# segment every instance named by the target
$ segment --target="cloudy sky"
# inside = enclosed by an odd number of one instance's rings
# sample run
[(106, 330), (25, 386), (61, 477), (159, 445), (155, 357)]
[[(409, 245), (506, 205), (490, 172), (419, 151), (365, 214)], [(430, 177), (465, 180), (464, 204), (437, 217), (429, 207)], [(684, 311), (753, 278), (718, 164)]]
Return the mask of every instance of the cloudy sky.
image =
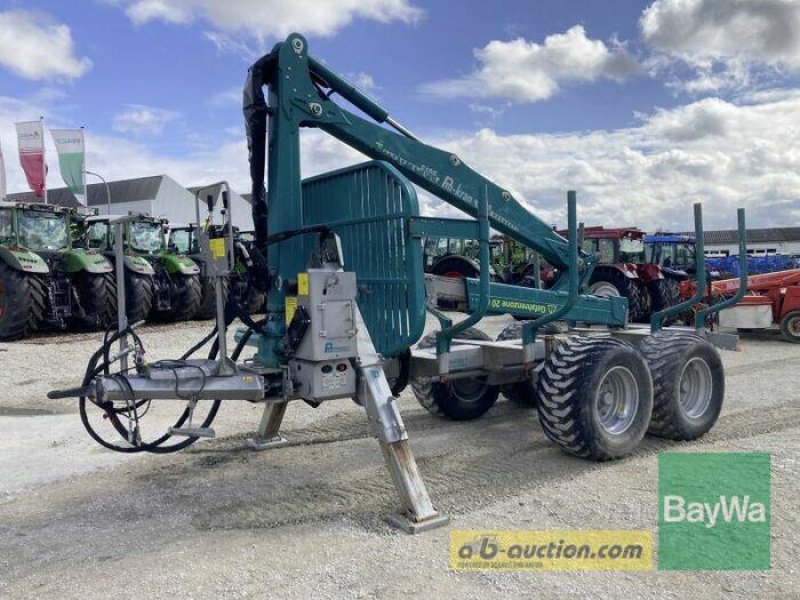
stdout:
[[(707, 227), (733, 227), (736, 206), (747, 206), (751, 226), (800, 224), (800, 0), (526, 0), (490, 3), (483, 0), (60, 0), (0, 0), (0, 141), (5, 155), (9, 191), (23, 191), (26, 183), (18, 163), (13, 122), (45, 117), (48, 127), (87, 127), (88, 167), (111, 179), (166, 173), (186, 186), (228, 178), (240, 191), (249, 191), (240, 92), (248, 65), (290, 32), (299, 31), (309, 39), (310, 51), (384, 103), (394, 117), (426, 141), (458, 153), (471, 166), (513, 192), (546, 222), (563, 223), (566, 189), (577, 189), (581, 219), (588, 223), (688, 228), (692, 202), (704, 201)], [(320, 132), (304, 132), (304, 176), (361, 161), (361, 156)], [(425, 196), (422, 203), (429, 214), (457, 215), (439, 200)], [(62, 186), (52, 152), (49, 187)]]

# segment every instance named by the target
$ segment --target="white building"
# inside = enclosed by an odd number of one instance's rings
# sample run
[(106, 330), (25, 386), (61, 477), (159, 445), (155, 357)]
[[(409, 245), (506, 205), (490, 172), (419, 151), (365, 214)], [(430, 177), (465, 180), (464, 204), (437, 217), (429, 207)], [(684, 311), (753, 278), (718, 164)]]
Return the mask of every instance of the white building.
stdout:
[[(783, 255), (786, 256), (800, 256), (800, 227), (786, 227), (780, 228), (747, 229), (747, 254), (753, 256)], [(739, 251), (738, 242), (738, 234), (736, 230), (713, 230), (704, 232), (704, 239), (706, 255), (711, 256), (729, 256), (738, 255)]]
[[(99, 214), (109, 214), (109, 198), (110, 196), (110, 214), (125, 214), (129, 212), (143, 213), (166, 218), (172, 223), (178, 225), (196, 222), (195, 192), (199, 187), (187, 189), (166, 174), (153, 176), (108, 182), (108, 188), (102, 183), (92, 183), (87, 186), (88, 205), (99, 210)], [(241, 195), (232, 191), (230, 197), (234, 225), (245, 231), (253, 230), (251, 206)], [(66, 187), (48, 190), (48, 201), (52, 204), (71, 207), (78, 206), (77, 200)], [(214, 222), (221, 223), (219, 212), (222, 205), (220, 185), (208, 190), (201, 190), (200, 207), (200, 215), (202, 220), (207, 216), (206, 199), (207, 192), (216, 198)], [(31, 192), (8, 194), (7, 201), (42, 202)]]

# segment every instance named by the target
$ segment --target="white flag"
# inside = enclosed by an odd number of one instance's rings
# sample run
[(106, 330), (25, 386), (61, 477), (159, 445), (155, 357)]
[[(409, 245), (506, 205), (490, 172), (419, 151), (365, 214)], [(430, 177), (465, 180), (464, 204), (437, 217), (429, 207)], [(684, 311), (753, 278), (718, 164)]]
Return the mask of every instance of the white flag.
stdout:
[(51, 129), (51, 134), (58, 154), (61, 173), (63, 179), (80, 204), (86, 205), (85, 192), (85, 154), (84, 131), (80, 129), (65, 130), (61, 129)]

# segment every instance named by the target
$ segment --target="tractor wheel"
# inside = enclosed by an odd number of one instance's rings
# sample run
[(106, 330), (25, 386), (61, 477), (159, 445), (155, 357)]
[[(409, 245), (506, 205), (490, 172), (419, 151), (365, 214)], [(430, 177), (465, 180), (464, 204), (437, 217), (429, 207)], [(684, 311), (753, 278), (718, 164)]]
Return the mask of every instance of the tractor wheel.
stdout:
[[(213, 277), (200, 277), (201, 294), (200, 305), (193, 317), (194, 320), (207, 320), (216, 318), (216, 291)], [(229, 282), (226, 277), (223, 281), (223, 296), (227, 299), (229, 292)]]
[(693, 440), (703, 435), (713, 427), (719, 416), (722, 407), (725, 390), (724, 368), (717, 350), (703, 338), (689, 333), (675, 333), (663, 331), (649, 337), (641, 343), (640, 350), (649, 366), (653, 380), (654, 392), (654, 406), (648, 433), (660, 437), (673, 440)]
[(86, 318), (86, 325), (90, 330), (105, 329), (111, 325), (116, 319), (116, 286), (113, 272), (105, 273), (91, 273), (84, 271), (78, 275), (77, 286), (78, 297)]
[[(479, 270), (462, 257), (454, 256), (444, 258), (436, 264), (432, 270), (432, 274), (455, 279), (476, 278), (480, 276)], [(446, 300), (438, 300), (437, 305), (438, 309), (453, 310), (458, 308), (457, 302)]]
[(647, 287), (650, 297), (652, 312), (654, 313), (676, 305), (680, 302), (679, 281), (669, 277), (665, 277), (667, 278), (654, 280), (649, 283)]
[(650, 314), (649, 298), (646, 290), (639, 280), (629, 278), (618, 268), (598, 270), (593, 276), (590, 285), (590, 294), (601, 297), (624, 297), (628, 299), (629, 311), (629, 321), (634, 322), (646, 322)]
[(202, 291), (200, 279), (199, 275), (191, 275), (173, 274), (172, 278), (175, 288), (172, 295), (171, 317), (175, 321), (186, 321), (192, 319), (200, 307), (202, 295)]
[[(536, 389), (533, 380), (530, 379), (501, 386), (501, 392), (508, 400), (517, 405), (523, 407), (531, 408), (536, 406)], [(525, 325), (524, 321), (516, 321), (505, 328), (497, 337), (496, 341), (516, 340), (521, 339), (523, 326)], [(566, 329), (559, 323), (554, 322), (546, 324), (536, 332), (544, 335), (565, 333)]]
[(546, 435), (567, 453), (599, 461), (622, 457), (632, 452), (643, 438), (650, 422), (653, 403), (653, 390), (651, 377), (644, 359), (629, 343), (613, 338), (587, 337), (572, 337), (556, 348), (545, 361), (537, 382), (538, 408), (539, 419)]
[(126, 314), (129, 324), (134, 324), (141, 321), (145, 321), (152, 309), (154, 290), (154, 284), (152, 275), (138, 274), (126, 269), (125, 272), (125, 290)]
[(398, 397), (405, 389), (409, 382), (409, 375), (411, 363), (411, 352), (409, 347), (394, 357), (388, 360), (398, 361), (398, 372), (397, 376), (387, 377), (388, 382), (393, 396)]
[[(419, 380), (412, 380), (411, 384), (415, 395), (420, 404), (432, 414), (460, 421), (477, 419), (489, 410), (497, 400), (499, 393), (499, 387), (487, 384), (484, 377), (455, 379), (445, 382), (423, 382)], [(489, 336), (474, 328), (470, 328), (459, 334), (457, 339), (490, 340)], [(422, 349), (435, 347), (436, 341), (436, 334), (430, 334), (420, 341), (418, 348)]]
[(800, 310), (796, 310), (788, 313), (784, 316), (780, 323), (781, 333), (787, 341), (794, 343), (800, 343)]
[(37, 275), (23, 272), (12, 268), (4, 262), (0, 262), (0, 341), (14, 341), (28, 336), (39, 328), (44, 318), (46, 307), (46, 292), (43, 282)]

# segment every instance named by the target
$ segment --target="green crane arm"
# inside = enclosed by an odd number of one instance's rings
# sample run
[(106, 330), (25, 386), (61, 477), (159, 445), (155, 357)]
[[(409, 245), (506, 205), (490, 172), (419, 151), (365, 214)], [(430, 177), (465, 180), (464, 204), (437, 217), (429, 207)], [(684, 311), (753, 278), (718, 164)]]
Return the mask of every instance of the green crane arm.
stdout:
[[(304, 37), (293, 33), (253, 66), (245, 90), (245, 110), (251, 159), (254, 211), (259, 212), (258, 200), (264, 200), (263, 181), (264, 147), (256, 137), (263, 132), (264, 113), (270, 115), (270, 150), (295, 145), (295, 152), (299, 154), (296, 136), (298, 127), (317, 127), (368, 156), (391, 163), (412, 182), (473, 217), (478, 217), (478, 197), (488, 189), (489, 219), (492, 227), (538, 252), (556, 268), (568, 268), (568, 242), (547, 224), (524, 208), (511, 194), (469, 167), (456, 155), (421, 142), (390, 118), (387, 111), (308, 53)], [(270, 151), (269, 178), (270, 204), (279, 197), (281, 203), (299, 201), (290, 197), (299, 193), (299, 160), (281, 160)], [(329, 98), (335, 92), (377, 122), (368, 121), (341, 107)], [(270, 89), (269, 106), (265, 102), (260, 88), (265, 85)], [(396, 132), (378, 124), (387, 122)], [(289, 228), (292, 219), (286, 219), (284, 228)]]

